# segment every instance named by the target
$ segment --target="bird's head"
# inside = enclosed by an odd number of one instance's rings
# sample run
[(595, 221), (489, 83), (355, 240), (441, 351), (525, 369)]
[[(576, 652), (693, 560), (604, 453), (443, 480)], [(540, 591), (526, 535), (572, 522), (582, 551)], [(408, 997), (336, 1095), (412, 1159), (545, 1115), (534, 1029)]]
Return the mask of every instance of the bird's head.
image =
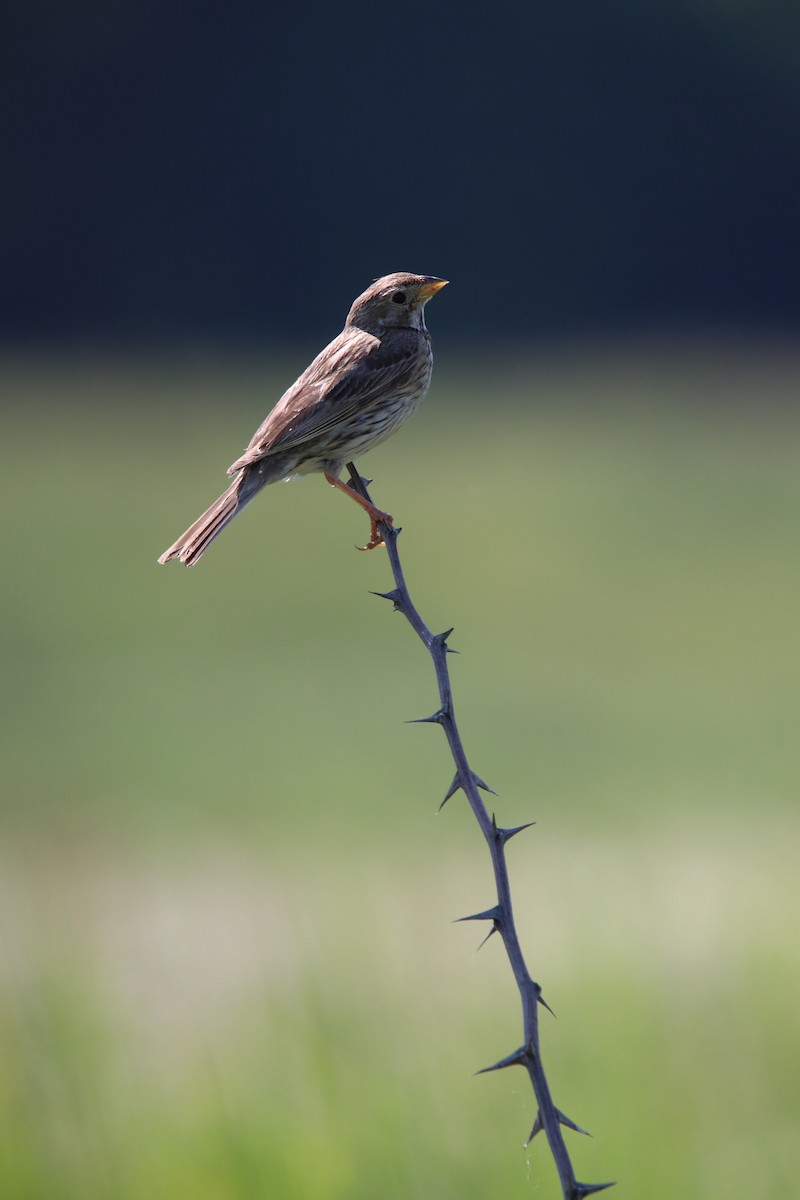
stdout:
[(392, 327), (425, 330), (424, 311), (425, 304), (449, 281), (435, 277), (402, 272), (397, 272), (378, 279), (354, 301), (347, 318), (347, 324), (377, 335)]

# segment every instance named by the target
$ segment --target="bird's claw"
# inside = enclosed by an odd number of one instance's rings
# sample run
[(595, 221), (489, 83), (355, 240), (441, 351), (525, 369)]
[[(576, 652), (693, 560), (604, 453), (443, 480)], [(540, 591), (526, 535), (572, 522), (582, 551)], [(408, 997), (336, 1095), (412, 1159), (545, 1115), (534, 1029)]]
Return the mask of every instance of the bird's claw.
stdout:
[(360, 551), (368, 551), (385, 544), (384, 540), (378, 528), (379, 523), (383, 523), (392, 528), (393, 526), (393, 519), (388, 513), (377, 513), (377, 516), (371, 518), (371, 529), (370, 538), (366, 545), (362, 547), (355, 547)]

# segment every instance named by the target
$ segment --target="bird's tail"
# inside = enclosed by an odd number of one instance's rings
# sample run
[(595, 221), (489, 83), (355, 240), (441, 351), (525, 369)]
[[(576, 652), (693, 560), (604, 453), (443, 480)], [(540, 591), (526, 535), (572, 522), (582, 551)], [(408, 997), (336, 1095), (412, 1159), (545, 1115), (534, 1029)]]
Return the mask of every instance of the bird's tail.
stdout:
[(211, 543), (267, 482), (258, 472), (243, 471), (206, 511), (159, 557), (158, 562), (163, 564), (175, 559), (189, 567), (195, 564)]

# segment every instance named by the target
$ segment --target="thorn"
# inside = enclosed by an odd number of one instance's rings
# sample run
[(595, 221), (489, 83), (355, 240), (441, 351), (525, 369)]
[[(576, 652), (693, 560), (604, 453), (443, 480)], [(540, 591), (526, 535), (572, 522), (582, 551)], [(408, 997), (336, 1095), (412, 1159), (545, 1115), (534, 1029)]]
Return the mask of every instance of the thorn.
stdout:
[(435, 713), (425, 718), (413, 719), (406, 721), (406, 723), (424, 723), (443, 724), (448, 719), (449, 715), (442, 708)]
[(475, 953), (479, 952), (493, 935), (499, 932), (499, 926), (497, 922), (494, 922), (491, 929), (483, 939), (476, 949)]
[[(457, 772), (446, 794), (437, 811), (441, 811), (447, 801), (463, 786), (460, 779), (460, 775)], [(494, 795), (498, 795), (482, 780), (472, 770), (470, 773), (471, 779), (474, 785)], [(442, 719), (446, 715), (442, 712)]]
[(496, 827), (496, 834), (501, 840), (503, 844), (522, 831), (535, 825), (537, 823), (532, 821), (516, 827), (506, 828), (500, 828)]
[(369, 592), (374, 596), (385, 599), (392, 602), (395, 611), (402, 611), (403, 603), (403, 598), (399, 589), (395, 589), (385, 593), (374, 591)]
[(537, 1113), (535, 1121), (528, 1138), (524, 1145), (526, 1149), (539, 1133), (542, 1131), (543, 1127), (541, 1120), (540, 1112), (537, 1111)]
[(540, 990), (537, 996), (538, 1003), (542, 1005), (555, 1019), (557, 1019), (556, 1015), (554, 1011), (544, 999)]
[(583, 1184), (576, 1181), (573, 1185), (571, 1193), (571, 1197), (575, 1200), (580, 1200), (584, 1197), (590, 1196), (615, 1185), (614, 1181), (600, 1184)]
[(467, 921), (477, 921), (486, 920), (492, 922), (492, 927), (477, 947), (475, 953), (479, 951), (494, 934), (500, 932), (501, 924), (501, 910), (499, 904), (490, 909), (481, 912), (456, 919), (455, 923)]
[(443, 632), (432, 636), (432, 642), (440, 646), (446, 646), (447, 639), (453, 631), (454, 626)]
[(478, 1075), (504, 1069), (514, 1065), (524, 1065), (528, 1058), (528, 1051), (526, 1047), (521, 1047), (510, 1055), (487, 1067), (474, 1073)]
[[(555, 1112), (560, 1124), (576, 1132), (590, 1137), (590, 1134), (572, 1121), (556, 1107)], [(541, 1118), (541, 1114), (538, 1110), (535, 1121), (525, 1145), (527, 1147), (544, 1128)], [(613, 1186), (610, 1184), (601, 1186)]]
[(501, 915), (499, 906), (494, 906), (493, 908), (474, 914), (469, 915), (464, 917), (455, 919), (453, 923), (469, 921), (487, 920), (498, 921)]
[(556, 1110), (556, 1114), (559, 1120), (559, 1123), (566, 1127), (587, 1137), (592, 1137), (589, 1133), (571, 1120), (557, 1108)]
[(437, 813), (441, 811), (447, 802), (461, 787), (460, 777), (457, 772), (444, 798), (438, 808)]

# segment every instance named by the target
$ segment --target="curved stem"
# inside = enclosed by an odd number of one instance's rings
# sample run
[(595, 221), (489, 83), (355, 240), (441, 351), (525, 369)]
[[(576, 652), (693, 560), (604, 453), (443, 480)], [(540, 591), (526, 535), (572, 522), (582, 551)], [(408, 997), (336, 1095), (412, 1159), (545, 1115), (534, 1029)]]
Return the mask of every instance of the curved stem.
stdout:
[[(564, 1200), (578, 1200), (607, 1188), (613, 1184), (584, 1184), (576, 1180), (561, 1127), (585, 1132), (556, 1108), (552, 1099), (540, 1052), (538, 1016), (540, 1004), (544, 1005), (539, 984), (532, 979), (525, 961), (515, 923), (505, 850), (506, 841), (528, 826), (501, 829), (487, 809), (479, 792), (492, 790), (470, 768), (456, 720), (447, 657), (447, 639), (452, 630), (436, 635), (431, 632), (411, 600), (397, 549), (398, 530), (380, 522), (379, 528), (385, 543), (395, 584), (393, 591), (378, 594), (392, 602), (394, 609), (402, 613), (431, 655), (436, 675), (440, 706), (436, 713), (422, 721), (442, 725), (455, 766), (455, 776), (443, 804), (459, 789), (463, 791), (489, 848), (496, 886), (497, 902), (492, 908), (462, 919), (491, 921), (490, 935), (496, 932), (501, 936), (520, 995), (523, 1021), (523, 1043), (518, 1049), (480, 1073), (517, 1065), (524, 1066), (530, 1078), (539, 1110), (528, 1140), (544, 1130), (557, 1170)], [(351, 487), (372, 505), (367, 488), (371, 481), (362, 479), (353, 463), (348, 463)]]

